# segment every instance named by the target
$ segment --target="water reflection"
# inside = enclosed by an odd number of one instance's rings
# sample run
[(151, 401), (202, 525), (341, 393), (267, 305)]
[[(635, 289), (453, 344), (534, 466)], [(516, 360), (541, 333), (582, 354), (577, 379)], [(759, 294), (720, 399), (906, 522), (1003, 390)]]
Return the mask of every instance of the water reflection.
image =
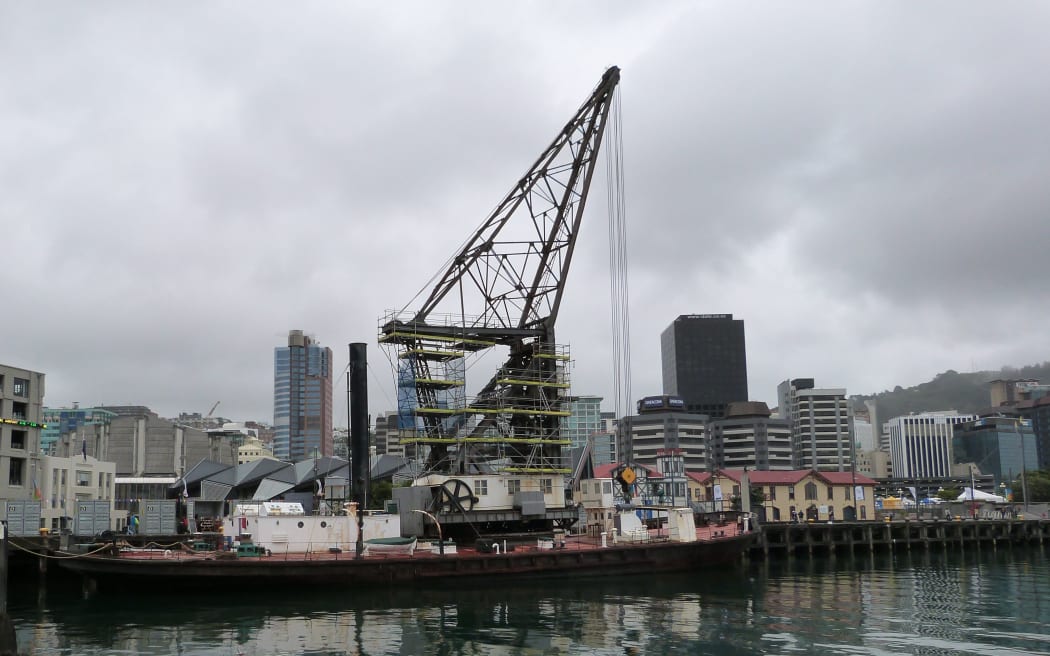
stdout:
[(763, 563), (686, 576), (627, 577), (584, 583), (489, 584), (437, 589), (285, 591), (264, 597), (218, 586), (209, 594), (171, 596), (159, 593), (132, 599), (112, 595), (84, 601), (76, 588), (51, 588), (41, 597), (34, 588), (12, 594), (11, 609), (23, 651), (35, 654), (308, 654), (323, 655), (346, 654), (760, 654), (834, 653), (845, 654), (993, 654), (1050, 653), (1050, 572), (1041, 549), (986, 553), (919, 552), (888, 557), (863, 555)]

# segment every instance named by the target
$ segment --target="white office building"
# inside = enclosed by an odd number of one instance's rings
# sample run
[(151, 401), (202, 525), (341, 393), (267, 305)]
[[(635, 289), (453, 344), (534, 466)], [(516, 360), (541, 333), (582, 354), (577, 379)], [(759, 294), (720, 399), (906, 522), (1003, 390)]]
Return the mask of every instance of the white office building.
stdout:
[(894, 476), (906, 478), (946, 478), (951, 476), (953, 428), (959, 424), (977, 419), (977, 415), (960, 415), (955, 410), (916, 414), (893, 418), (888, 422), (889, 450)]

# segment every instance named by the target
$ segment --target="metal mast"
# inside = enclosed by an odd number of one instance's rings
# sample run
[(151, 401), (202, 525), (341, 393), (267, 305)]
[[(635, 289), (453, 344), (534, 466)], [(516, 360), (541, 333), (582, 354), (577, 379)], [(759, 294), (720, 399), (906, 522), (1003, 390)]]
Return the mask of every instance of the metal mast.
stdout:
[[(554, 327), (620, 69), (611, 66), (585, 102), (445, 268), (418, 311), (389, 313), (381, 322), (379, 342), (396, 347), (402, 442), (424, 448), (427, 472), (462, 474), (502, 471), (541, 474), (568, 473), (561, 460), (560, 418), (570, 414), (566, 407), (568, 350), (555, 344)], [(465, 356), (496, 347), (508, 348), (507, 360), (469, 403), (463, 394)]]

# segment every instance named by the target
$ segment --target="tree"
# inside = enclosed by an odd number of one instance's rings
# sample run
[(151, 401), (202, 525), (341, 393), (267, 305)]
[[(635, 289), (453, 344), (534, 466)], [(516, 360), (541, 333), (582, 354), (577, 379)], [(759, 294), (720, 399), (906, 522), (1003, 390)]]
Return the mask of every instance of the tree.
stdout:
[(1020, 502), (1024, 502), (1024, 488), (1026, 485), (1030, 497), (1029, 501), (1036, 502), (1045, 502), (1050, 501), (1050, 471), (1044, 470), (1026, 472), (1026, 479), (1023, 486), (1020, 478), (1016, 479), (1012, 484), (1013, 500)]
[(368, 500), (369, 502), (369, 508), (375, 510), (381, 510), (385, 508), (385, 501), (392, 499), (392, 490), (393, 486), (391, 481), (385, 480), (371, 481)]
[(766, 500), (766, 495), (761, 486), (750, 486), (750, 501), (752, 508), (759, 507), (763, 505)]
[(945, 501), (953, 501), (957, 499), (962, 492), (959, 488), (946, 488), (938, 490), (936, 497)]

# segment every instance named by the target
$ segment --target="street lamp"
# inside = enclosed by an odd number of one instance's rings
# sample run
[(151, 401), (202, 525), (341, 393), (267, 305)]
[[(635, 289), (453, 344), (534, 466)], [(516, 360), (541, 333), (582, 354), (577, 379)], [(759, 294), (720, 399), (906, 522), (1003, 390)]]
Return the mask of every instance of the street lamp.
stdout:
[(975, 496), (974, 479), (973, 464), (969, 465), (970, 480), (971, 484), (970, 488), (971, 492), (971, 517), (976, 520), (976, 507)]

